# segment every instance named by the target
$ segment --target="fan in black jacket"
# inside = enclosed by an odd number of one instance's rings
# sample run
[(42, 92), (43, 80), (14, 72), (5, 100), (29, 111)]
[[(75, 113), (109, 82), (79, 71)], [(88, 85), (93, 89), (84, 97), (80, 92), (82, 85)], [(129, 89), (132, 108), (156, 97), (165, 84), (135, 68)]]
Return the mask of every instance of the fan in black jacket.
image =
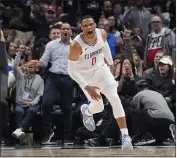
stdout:
[[(31, 17), (31, 4), (30, 0), (28, 0), (25, 6), (24, 7), (24, 17), (25, 23), (29, 26), (31, 27), (34, 32), (35, 38), (34, 49), (33, 47), (32, 58), (34, 59), (38, 59), (40, 58), (38, 52), (37, 54), (36, 50), (38, 43), (37, 41), (42, 38), (46, 38), (49, 39), (50, 28), (56, 23), (56, 6), (49, 6), (45, 15), (39, 16), (38, 18), (34, 17)], [(67, 14), (67, 18), (66, 20), (65, 18), (63, 22), (67, 22), (72, 23), (71, 20), (75, 15), (74, 10), (72, 5), (68, 5), (69, 11)]]

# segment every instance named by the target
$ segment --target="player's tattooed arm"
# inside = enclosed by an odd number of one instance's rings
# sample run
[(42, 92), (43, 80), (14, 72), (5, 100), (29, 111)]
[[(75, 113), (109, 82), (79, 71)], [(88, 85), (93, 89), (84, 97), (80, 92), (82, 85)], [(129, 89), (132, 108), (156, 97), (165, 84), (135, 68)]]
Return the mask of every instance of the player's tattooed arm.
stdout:
[(82, 49), (78, 42), (74, 41), (73, 41), (70, 46), (69, 60), (76, 61), (78, 60), (80, 54), (81, 56), (82, 53)]

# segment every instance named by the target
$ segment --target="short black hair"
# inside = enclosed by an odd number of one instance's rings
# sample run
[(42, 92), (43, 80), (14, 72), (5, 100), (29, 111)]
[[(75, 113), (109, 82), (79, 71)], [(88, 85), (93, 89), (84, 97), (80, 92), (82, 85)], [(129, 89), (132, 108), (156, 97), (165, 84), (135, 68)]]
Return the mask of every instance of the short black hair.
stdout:
[(64, 22), (62, 23), (60, 28), (64, 27), (62, 26), (66, 24), (70, 26), (71, 29), (71, 24), (67, 22)]
[(93, 19), (94, 23), (95, 21), (95, 19), (90, 15), (85, 15), (81, 18), (80, 22), (82, 23), (82, 21), (89, 18)]
[(54, 29), (60, 29), (62, 27), (59, 25), (55, 25), (51, 27), (50, 30), (50, 31)]

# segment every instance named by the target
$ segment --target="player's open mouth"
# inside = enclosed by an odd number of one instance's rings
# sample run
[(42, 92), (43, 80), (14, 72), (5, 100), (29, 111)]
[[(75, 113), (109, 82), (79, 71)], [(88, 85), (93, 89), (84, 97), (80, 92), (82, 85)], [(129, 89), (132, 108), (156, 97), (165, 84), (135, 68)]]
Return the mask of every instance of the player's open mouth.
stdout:
[(67, 35), (67, 33), (64, 33), (65, 38)]
[(92, 31), (88, 31), (88, 35), (92, 35), (93, 32)]

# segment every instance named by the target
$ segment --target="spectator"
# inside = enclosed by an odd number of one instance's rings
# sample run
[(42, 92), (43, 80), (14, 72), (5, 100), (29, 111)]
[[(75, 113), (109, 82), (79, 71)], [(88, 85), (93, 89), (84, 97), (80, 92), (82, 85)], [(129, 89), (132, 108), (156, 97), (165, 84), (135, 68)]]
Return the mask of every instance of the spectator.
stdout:
[(140, 77), (144, 76), (143, 75), (143, 64), (138, 54), (133, 54), (134, 63), (136, 70), (136, 75)]
[(41, 17), (37, 19), (33, 17), (32, 18), (30, 14), (31, 10), (31, 2), (29, 1), (27, 1), (25, 8), (24, 18), (27, 25), (29, 25), (31, 29), (35, 32), (35, 44), (33, 48), (33, 58), (39, 58), (39, 56), (40, 55), (36, 54), (37, 42), (40, 38), (49, 38), (50, 27), (52, 27), (56, 21), (56, 7), (54, 6), (49, 6), (46, 13), (45, 12), (45, 16), (41, 16)]
[(103, 13), (102, 13), (105, 18), (106, 18), (111, 15), (113, 15), (113, 9), (111, 1), (107, 0), (105, 0), (103, 4)]
[(133, 46), (136, 50), (136, 52), (140, 57), (142, 61), (144, 57), (144, 52), (145, 42), (143, 38), (140, 37), (142, 36), (134, 35), (131, 37), (131, 42), (132, 48)]
[(163, 50), (166, 54), (172, 55), (172, 49), (175, 48), (176, 42), (176, 37), (173, 31), (167, 28), (164, 28), (162, 22), (162, 21), (158, 16), (154, 16), (151, 21), (152, 25), (152, 33), (148, 35), (148, 38), (147, 38), (145, 51), (144, 58), (145, 65), (152, 66), (155, 55), (159, 50)]
[(11, 45), (9, 42), (6, 42), (6, 51), (8, 55), (8, 68), (9, 72), (8, 77), (8, 88), (12, 88), (14, 86), (15, 82), (15, 78), (13, 72), (13, 67), (14, 59), (16, 55), (15, 53), (15, 49), (12, 43)]
[(16, 79), (16, 98), (15, 115), (15, 119), (17, 127), (17, 128), (13, 133), (12, 135), (17, 138), (21, 140), (25, 139), (25, 135), (24, 131), (27, 131), (34, 118), (35, 114), (38, 112), (39, 108), (39, 103), (40, 99), (43, 94), (44, 87), (44, 83), (42, 79), (39, 75), (36, 74), (36, 62), (31, 60), (27, 65), (27, 73), (25, 74), (22, 73), (18, 66), (21, 58), (22, 52), (20, 47), (20, 51), (17, 55), (14, 62), (14, 75)]
[(104, 29), (107, 33), (107, 41), (111, 51), (112, 57), (114, 59), (116, 55), (116, 49), (117, 47), (116, 40), (115, 36), (110, 33), (109, 32), (110, 24), (109, 26), (109, 21), (106, 19), (105, 18), (102, 22), (102, 24), (100, 26), (104, 27), (101, 29)]
[(112, 16), (108, 16), (108, 19), (110, 27), (109, 32), (115, 36), (116, 37), (116, 41), (118, 42), (116, 42), (118, 47), (118, 51), (115, 51), (119, 54), (122, 53), (123, 41), (121, 37), (121, 35), (119, 31), (118, 30), (118, 25), (116, 21), (116, 17), (115, 17), (111, 15)]
[[(13, 72), (13, 67), (14, 59), (10, 56), (13, 56), (14, 58), (15, 53), (14, 52), (14, 48), (12, 48), (14, 47), (10, 48), (10, 43), (6, 42), (6, 51), (8, 54), (8, 68), (9, 72), (8, 79), (8, 87), (13, 87), (13, 86), (15, 82), (15, 78)], [(10, 54), (11, 51), (12, 54)]]
[[(142, 86), (141, 84), (137, 85), (141, 91), (133, 97), (133, 103), (134, 107), (138, 110), (132, 112), (133, 117), (132, 119), (132, 123), (134, 127), (134, 129), (136, 125), (139, 130), (139, 132), (150, 132), (158, 145), (162, 144), (162, 142), (170, 136), (175, 142), (175, 132), (174, 117), (162, 95), (157, 92), (151, 90), (147, 90), (147, 87)], [(171, 135), (169, 134), (171, 131)]]
[(50, 31), (50, 35), (49, 36), (51, 40), (54, 40), (60, 38), (60, 27), (57, 25), (55, 25), (51, 27)]
[(59, 21), (55, 23), (54, 26), (58, 25), (59, 28), (61, 28), (61, 25), (64, 23), (61, 21)]
[(77, 21), (76, 28), (78, 33), (82, 32), (81, 31), (81, 22), (79, 21)]
[(71, 41), (71, 27), (68, 23), (63, 23), (61, 27), (61, 38), (59, 39), (54, 40), (48, 43), (45, 49), (45, 51), (43, 55), (37, 65), (41, 68), (45, 68), (48, 64), (50, 62), (52, 66), (49, 70), (49, 73), (46, 81), (42, 106), (43, 119), (44, 131), (43, 143), (45, 144), (50, 142), (51, 138), (55, 135), (52, 129), (52, 122), (51, 113), (53, 110), (53, 104), (56, 99), (56, 95), (58, 91), (59, 92), (61, 97), (60, 104), (62, 111), (63, 109), (64, 115), (65, 141), (69, 141), (71, 134), (71, 129), (72, 117), (71, 108), (73, 100), (73, 96), (74, 82), (69, 76), (67, 70), (68, 57), (69, 53), (69, 48)]
[(93, 0), (91, 1), (79, 1), (80, 7), (79, 9), (81, 10), (81, 14), (82, 16), (86, 15), (90, 15), (94, 17), (95, 21), (98, 22), (101, 15), (102, 9), (102, 0)]
[(135, 73), (135, 69), (133, 61), (126, 57), (121, 57), (123, 58), (121, 62), (120, 72), (118, 77), (117, 80), (119, 81), (118, 92), (120, 95), (121, 96), (125, 97), (127, 99), (132, 97), (136, 94), (137, 90), (135, 85), (136, 81), (137, 79), (138, 81), (138, 78)]
[(17, 45), (21, 45), (21, 44), (25, 45), (27, 41), (32, 40), (34, 38), (33, 35), (32, 28), (28, 25), (26, 25), (24, 18), (25, 18), (24, 16), (24, 11), (25, 13), (24, 9), (22, 10), (23, 12), (20, 12), (20, 13), (16, 18), (12, 19), (11, 23), (10, 24), (10, 30), (7, 38), (7, 42), (11, 42)]
[(133, 30), (134, 28), (138, 28), (142, 29), (143, 33), (143, 38), (146, 39), (146, 38), (149, 33), (149, 25), (151, 21), (151, 14), (144, 6), (144, 1), (142, 0), (136, 0), (136, 7), (128, 10), (124, 16), (123, 20), (123, 24), (128, 21), (130, 21), (130, 29)]
[(159, 61), (162, 57), (164, 55), (164, 51), (163, 53), (161, 50), (157, 52), (154, 58), (154, 66), (153, 67), (148, 69), (144, 72), (144, 76), (151, 76), (149, 75), (154, 74), (158, 72), (158, 65)]
[(116, 18), (118, 26), (120, 25), (122, 20), (123, 20), (123, 6), (120, 4), (116, 2), (113, 6), (113, 9), (114, 15)]
[(58, 6), (57, 9), (57, 21), (61, 20), (60, 19), (61, 14), (63, 14), (63, 8), (60, 6)]
[(104, 17), (100, 17), (98, 24), (98, 28), (103, 29), (104, 27), (104, 20), (108, 20)]
[(173, 80), (172, 81), (173, 75), (173, 67), (172, 69), (173, 64), (172, 59), (168, 56), (163, 56), (159, 61), (157, 69), (159, 73), (151, 74), (150, 78), (151, 80), (151, 85), (153, 85), (153, 89), (158, 92), (164, 97), (168, 104), (171, 110), (175, 113), (174, 108), (175, 100), (176, 102), (175, 95), (175, 84)]
[(72, 27), (72, 34), (71, 38), (73, 39), (77, 36), (78, 32), (77, 28), (76, 27)]
[(120, 57), (116, 57), (114, 61), (113, 70), (111, 70), (113, 75), (114, 75), (115, 79), (116, 78), (119, 76), (120, 68)]
[(31, 43), (27, 43), (25, 46), (25, 55), (29, 55), (28, 56), (32, 55), (32, 48), (30, 44)]
[[(45, 12), (45, 6), (44, 4), (43, 6), (41, 1), (33, 1), (32, 15), (33, 13), (34, 17), (39, 18), (40, 18), (41, 15), (45, 14), (44, 10)], [(42, 8), (41, 6), (42, 4)]]
[(142, 37), (143, 33), (142, 29), (140, 28), (135, 28), (134, 27), (133, 32), (135, 36), (139, 36)]
[(176, 27), (176, 22), (175, 24), (176, 20), (176, 6), (175, 8), (176, 4), (176, 0), (171, 0), (170, 7), (169, 5), (170, 19), (171, 19), (170, 24), (170, 29), (172, 29)]
[[(49, 6), (49, 5), (44, 2), (42, 4), (41, 10), (39, 15), (36, 16), (42, 15), (40, 16), (45, 16), (45, 12), (46, 13)], [(40, 6), (39, 7), (40, 9)]]
[(117, 31), (118, 27), (116, 20), (116, 17), (112, 16), (108, 16), (108, 19), (110, 27), (109, 32), (115, 36), (117, 40), (119, 37), (120, 39), (120, 35), (121, 35), (119, 31), (118, 30)]
[(125, 31), (121, 32), (123, 36), (124, 44), (124, 52), (126, 55), (127, 56), (132, 60), (133, 60), (133, 51), (132, 47), (133, 49), (132, 45), (131, 36), (132, 31), (131, 30), (127, 30), (125, 26), (124, 25), (124, 30)]
[(7, 42), (9, 44), (6, 45), (6, 49), (10, 57), (13, 59), (15, 58), (17, 50), (16, 51), (17, 46), (15, 44)]
[(60, 16), (59, 20), (61, 20), (62, 16), (64, 15), (64, 17), (62, 21), (63, 22), (68, 22), (70, 25), (75, 26), (76, 26), (77, 18), (78, 18), (76, 13), (76, 9), (73, 4), (74, 1), (70, 0), (66, 1), (63, 1), (63, 5), (62, 3), (61, 7), (62, 5), (65, 13), (63, 14), (60, 14)]
[(170, 14), (167, 12), (162, 12), (165, 11), (165, 7), (162, 8), (160, 5), (156, 4), (154, 4), (152, 8), (152, 12), (151, 10), (152, 16), (159, 16), (161, 19), (163, 23), (164, 27), (169, 27), (170, 19)]
[(115, 75), (114, 75), (116, 79), (120, 74), (121, 63), (119, 62), (117, 65), (115, 72)]

